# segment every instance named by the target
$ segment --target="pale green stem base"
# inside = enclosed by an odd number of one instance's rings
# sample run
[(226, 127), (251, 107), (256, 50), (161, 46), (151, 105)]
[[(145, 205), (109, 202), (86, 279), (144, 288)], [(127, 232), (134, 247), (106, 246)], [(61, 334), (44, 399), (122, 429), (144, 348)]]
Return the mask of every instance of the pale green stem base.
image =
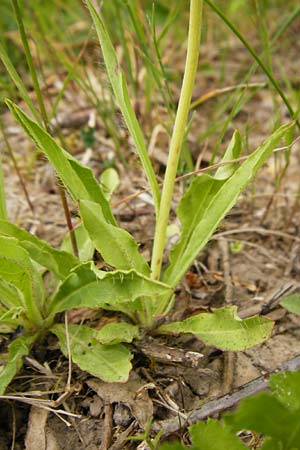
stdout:
[(166, 233), (174, 188), (175, 181), (180, 154), (185, 132), (186, 123), (189, 111), (195, 79), (198, 64), (202, 19), (203, 0), (191, 0), (190, 5), (190, 16), (187, 55), (183, 81), (178, 108), (171, 140), (167, 166), (162, 192), (161, 201), (156, 224), (151, 267), (152, 272), (151, 277), (156, 280), (160, 279), (163, 255), (165, 245)]

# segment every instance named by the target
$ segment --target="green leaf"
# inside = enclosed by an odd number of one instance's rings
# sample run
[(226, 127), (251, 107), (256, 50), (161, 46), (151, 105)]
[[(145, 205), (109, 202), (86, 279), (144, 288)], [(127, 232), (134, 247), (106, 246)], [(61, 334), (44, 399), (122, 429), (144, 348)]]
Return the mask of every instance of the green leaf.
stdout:
[(6, 388), (16, 374), (23, 365), (23, 357), (29, 354), (31, 346), (35, 340), (37, 336), (33, 335), (31, 336), (22, 336), (17, 338), (9, 345), (8, 349), (9, 349), (7, 362), (2, 365), (3, 361), (1, 361), (0, 370), (0, 395), (4, 394)]
[[(278, 441), (271, 438), (272, 439), (267, 438), (267, 440), (266, 440), (261, 448), (261, 450), (283, 450), (283, 446), (281, 442), (278, 442)], [(297, 450), (296, 448), (294, 449), (289, 449), (292, 450)]]
[(83, 223), (88, 233), (96, 248), (100, 253), (105, 261), (110, 265), (116, 268), (125, 270), (134, 269), (141, 273), (148, 275), (150, 274), (150, 269), (146, 261), (138, 251), (138, 245), (132, 236), (126, 231), (107, 222), (104, 217), (101, 206), (95, 203), (87, 201), (82, 201), (80, 204), (80, 212)]
[(221, 162), (227, 164), (218, 168), (215, 174), (214, 178), (219, 179), (228, 179), (238, 168), (239, 164), (238, 162), (230, 163), (229, 165), (229, 161), (239, 158), (241, 153), (242, 147), (242, 139), (240, 134), (238, 130), (235, 130), (231, 140), (226, 150)]
[(135, 339), (139, 339), (139, 330), (138, 326), (125, 322), (112, 322), (114, 323), (109, 323), (105, 325), (95, 333), (95, 338), (102, 344), (108, 345), (121, 343), (122, 342), (131, 343)]
[[(30, 321), (37, 326), (41, 326), (43, 322), (42, 313), (41, 313), (44, 303), (45, 294), (42, 279), (40, 275), (36, 270), (33, 265), (26, 250), (22, 248), (16, 239), (4, 236), (0, 236), (0, 278), (6, 282), (6, 288), (8, 283), (14, 285), (17, 289), (19, 294), (16, 298), (12, 306), (20, 306), (19, 300), (22, 300), (22, 304), (26, 309), (26, 313)], [(12, 298), (11, 295), (9, 297), (7, 289), (6, 303)], [(2, 283), (2, 294), (4, 294), (4, 283)]]
[(111, 209), (104, 195), (91, 170), (81, 164), (74, 158), (60, 147), (56, 142), (43, 128), (33, 121), (16, 105), (7, 99), (6, 103), (17, 120), (26, 132), (33, 140), (39, 149), (44, 152), (55, 169), (58, 175), (70, 193), (75, 202), (84, 199), (90, 200), (95, 202), (101, 204), (104, 216), (108, 222), (115, 223)]
[(277, 399), (284, 405), (289, 409), (293, 411), (300, 410), (300, 371), (292, 372), (287, 371), (287, 372), (275, 374), (271, 375), (269, 385)]
[[(208, 206), (225, 183), (225, 180), (217, 180), (207, 174), (202, 175), (194, 178), (189, 188), (181, 199), (177, 209), (177, 214), (182, 226), (180, 237), (171, 250), (169, 258), (170, 259), (170, 263), (163, 276), (163, 280), (173, 284), (175, 287), (179, 281), (179, 276), (181, 277), (182, 269), (182, 261), (184, 261), (186, 250), (193, 235), (195, 228), (203, 221), (204, 217), (208, 214), (207, 210)], [(192, 261), (187, 264), (192, 264)]]
[[(79, 261), (84, 262), (92, 260), (94, 254), (95, 248), (91, 240), (87, 231), (84, 226), (81, 224), (75, 228), (74, 231), (78, 248), (79, 254)], [(71, 254), (73, 250), (70, 237), (70, 233), (67, 233), (61, 245), (61, 249)], [(80, 262), (77, 262), (77, 266), (78, 264)]]
[(291, 295), (286, 297), (280, 302), (280, 305), (287, 309), (289, 312), (300, 315), (300, 295)]
[(134, 271), (136, 270), (107, 272), (98, 276), (95, 271), (91, 269), (91, 264), (86, 263), (74, 269), (72, 272), (60, 286), (50, 305), (50, 312), (55, 313), (66, 310), (79, 307), (98, 307), (115, 306), (121, 303), (132, 302), (136, 299), (142, 296), (159, 296), (171, 291), (170, 287), (160, 282), (156, 282)]
[(2, 278), (4, 274), (1, 274), (1, 270), (0, 273), (0, 304), (5, 306), (5, 308), (10, 309), (15, 307), (18, 308), (23, 305), (24, 305), (24, 298), (22, 294), (19, 290), (14, 284)]
[(268, 319), (261, 317), (253, 317), (243, 320), (238, 317), (236, 305), (215, 310), (213, 313), (204, 313), (193, 316), (183, 321), (170, 323), (162, 326), (156, 330), (160, 333), (191, 333), (195, 335), (207, 345), (211, 345), (224, 350), (243, 350), (258, 344), (269, 338), (273, 328), (273, 322)]
[(163, 277), (163, 281), (172, 286), (176, 286), (212, 235), (221, 221), (236, 202), (241, 192), (253, 178), (258, 170), (272, 152), (274, 148), (278, 143), (286, 134), (295, 123), (290, 123), (281, 127), (270, 136), (256, 151), (252, 153), (242, 165), (226, 180), (217, 179), (204, 174), (195, 178), (187, 192), (182, 199), (178, 207), (178, 214), (182, 224), (182, 232), (180, 240), (175, 245), (170, 254), (170, 263)]
[(247, 449), (247, 448), (230, 429), (223, 425), (219, 421), (210, 419), (206, 422), (208, 423), (199, 422), (189, 428), (192, 444), (192, 450), (222, 450), (226, 449), (235, 450), (243, 450)]
[(8, 310), (7, 310), (1, 306), (0, 307), (0, 333), (10, 333), (14, 332), (17, 328), (19, 326), (23, 323), (22, 322), (21, 316), (25, 312), (24, 308), (20, 307), (13, 307)]
[(300, 441), (300, 410), (292, 411), (287, 408), (274, 397), (267, 393), (261, 393), (243, 400), (237, 410), (231, 415), (226, 416), (225, 420), (232, 430), (237, 432), (243, 429), (251, 430), (273, 438), (274, 442), (282, 443), (282, 450), (291, 450), (294, 448), (298, 449)]
[(138, 122), (133, 108), (131, 104), (128, 89), (126, 83), (125, 77), (119, 64), (116, 53), (104, 23), (93, 6), (90, 0), (86, 0), (86, 3), (92, 17), (97, 33), (102, 52), (103, 57), (107, 72), (112, 88), (123, 117), (140, 157), (144, 170), (149, 182), (154, 200), (156, 211), (158, 211), (160, 196), (157, 181), (155, 175), (147, 150), (143, 134)]
[(28, 94), (27, 89), (22, 80), (15, 69), (14, 65), (1, 42), (0, 43), (0, 57), (11, 79), (19, 91), (23, 99), (27, 105), (37, 121), (39, 121), (39, 116), (35, 107), (29, 95)]
[(76, 257), (69, 253), (55, 249), (45, 242), (21, 228), (7, 221), (0, 220), (0, 235), (8, 236), (16, 238), (19, 242), (20, 246), (24, 248), (28, 253), (31, 259), (35, 261), (42, 266), (45, 267), (52, 272), (57, 275), (58, 278), (63, 279), (70, 273), (71, 269), (78, 265), (80, 262)]
[(120, 180), (118, 172), (114, 168), (110, 167), (105, 170), (102, 173), (100, 177), (101, 185), (104, 193), (108, 201), (110, 201), (113, 193), (117, 190), (120, 184)]
[[(2, 158), (0, 153), (0, 219), (6, 220), (7, 218), (7, 211), (6, 200), (5, 189), (3, 173), (2, 166)], [(1, 122), (0, 124), (1, 126)]]
[[(107, 382), (127, 382), (131, 368), (131, 363), (132, 355), (127, 348), (119, 344), (106, 346), (99, 343), (95, 338), (96, 330), (90, 328), (85, 326), (69, 325), (68, 330), (70, 342), (70, 349), (73, 362), (77, 364), (81, 369), (87, 371), (91, 374)], [(62, 325), (58, 324), (51, 328), (51, 331), (58, 337), (62, 351), (67, 358), (68, 356), (68, 351), (66, 335), (66, 328)]]

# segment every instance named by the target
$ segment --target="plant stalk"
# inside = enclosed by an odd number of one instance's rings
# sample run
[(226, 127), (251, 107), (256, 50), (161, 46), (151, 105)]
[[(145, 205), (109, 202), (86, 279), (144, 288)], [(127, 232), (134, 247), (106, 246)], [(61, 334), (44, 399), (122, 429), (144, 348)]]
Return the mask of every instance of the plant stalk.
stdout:
[(202, 0), (191, 0), (190, 5), (190, 13), (187, 54), (182, 87), (171, 140), (167, 165), (163, 186), (161, 200), (156, 224), (151, 265), (151, 278), (155, 280), (160, 279), (163, 254), (165, 245), (166, 233), (174, 188), (174, 186), (181, 149), (185, 133), (185, 129), (190, 106), (198, 63), (200, 44), (203, 2)]

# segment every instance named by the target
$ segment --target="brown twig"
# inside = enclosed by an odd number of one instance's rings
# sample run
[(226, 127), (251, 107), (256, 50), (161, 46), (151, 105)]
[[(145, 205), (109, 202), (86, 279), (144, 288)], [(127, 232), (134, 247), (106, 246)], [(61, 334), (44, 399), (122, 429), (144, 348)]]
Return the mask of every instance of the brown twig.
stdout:
[(113, 432), (112, 430), (113, 424), (113, 408), (111, 403), (106, 403), (104, 407), (104, 415), (105, 413), (104, 422), (104, 427), (103, 436), (100, 448), (100, 450), (107, 450), (110, 448), (112, 440), (112, 436)]
[(65, 189), (60, 183), (58, 180), (57, 184), (62, 204), (65, 217), (68, 229), (69, 230), (71, 243), (74, 255), (78, 258), (79, 253), (74, 229), (73, 224), (71, 219), (71, 215), (68, 204)]
[(270, 375), (275, 372), (292, 371), (300, 370), (300, 354), (292, 359), (283, 364), (276, 370), (260, 377), (238, 389), (237, 391), (232, 393), (210, 401), (205, 404), (200, 408), (195, 410), (189, 414), (188, 419), (183, 425), (182, 418), (174, 418), (153, 423), (152, 430), (156, 433), (163, 429), (163, 436), (166, 436), (181, 429), (184, 426), (189, 425), (219, 413), (237, 405), (241, 400), (252, 395), (267, 389)]
[(156, 344), (152, 341), (150, 342), (142, 341), (138, 344), (138, 348), (145, 354), (149, 357), (154, 359), (159, 362), (166, 364), (179, 364), (183, 365), (187, 367), (198, 367), (202, 358), (203, 358), (203, 354), (196, 352), (188, 351), (181, 349), (160, 344)]
[(247, 308), (240, 311), (238, 316), (243, 319), (255, 315), (265, 315), (270, 313), (278, 304), (281, 300), (286, 294), (290, 294), (299, 288), (300, 285), (294, 281), (288, 281), (282, 285), (271, 290), (259, 304), (253, 305)]
[(264, 87), (268, 84), (266, 83), (241, 83), (243, 84), (239, 84), (231, 86), (223, 87), (225, 88), (214, 89), (204, 94), (192, 103), (190, 109), (194, 109), (196, 108), (205, 102), (220, 95), (240, 89), (244, 89), (255, 88)]
[[(195, 175), (199, 175), (202, 173), (210, 172), (212, 170), (231, 164), (245, 161), (250, 155), (238, 158), (217, 163), (207, 167), (195, 170), (184, 175), (180, 176), (175, 179), (176, 182), (184, 180), (189, 178)], [(114, 208), (130, 201), (134, 199), (144, 193), (150, 191), (147, 189), (143, 189), (128, 196), (127, 197), (116, 202), (112, 206)], [(290, 149), (293, 146), (300, 140), (300, 136), (298, 136), (290, 145), (274, 149), (273, 153), (274, 153)], [(159, 187), (163, 184), (159, 183)]]
[(247, 233), (251, 233), (251, 232), (263, 235), (274, 235), (283, 238), (296, 241), (296, 242), (300, 242), (300, 238), (287, 233), (275, 230), (269, 230), (262, 227), (241, 227), (243, 228), (233, 229), (218, 233), (213, 236), (214, 238), (218, 238), (228, 236), (234, 234)]
[(134, 421), (133, 421), (125, 431), (121, 433), (116, 441), (109, 449), (110, 450), (120, 450), (128, 443), (128, 439), (138, 427), (138, 424), (136, 420)]

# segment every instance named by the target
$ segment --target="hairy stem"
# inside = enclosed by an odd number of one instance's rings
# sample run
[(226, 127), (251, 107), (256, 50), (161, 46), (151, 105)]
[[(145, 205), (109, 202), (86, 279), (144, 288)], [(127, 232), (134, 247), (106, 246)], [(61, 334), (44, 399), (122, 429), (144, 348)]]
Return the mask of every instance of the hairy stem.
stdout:
[(172, 197), (173, 196), (174, 186), (180, 154), (185, 132), (185, 128), (191, 101), (193, 88), (198, 64), (202, 19), (203, 0), (191, 0), (190, 5), (190, 15), (188, 41), (187, 55), (184, 75), (177, 113), (170, 145), (167, 167), (163, 186), (160, 206), (157, 219), (154, 240), (151, 267), (152, 272), (151, 277), (156, 280), (160, 278), (164, 247), (165, 247), (166, 231), (168, 223)]

